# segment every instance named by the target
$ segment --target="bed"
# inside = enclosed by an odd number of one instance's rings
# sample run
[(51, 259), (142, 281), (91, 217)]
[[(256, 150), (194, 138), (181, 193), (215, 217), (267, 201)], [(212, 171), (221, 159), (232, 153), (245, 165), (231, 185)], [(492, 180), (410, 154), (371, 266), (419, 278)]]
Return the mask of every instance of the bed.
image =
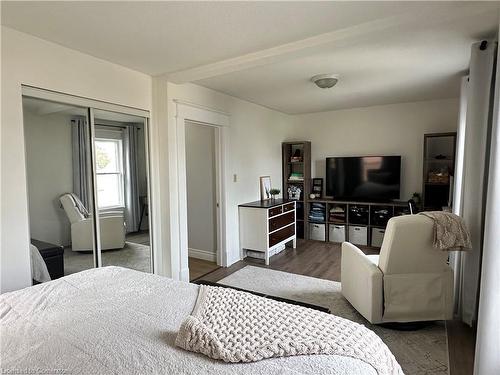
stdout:
[(200, 286), (118, 267), (106, 267), (85, 271), (21, 290), (0, 295), (1, 349), (1, 372), (23, 371), (36, 369), (41, 373), (47, 373), (96, 374), (318, 374), (376, 374), (374, 368), (358, 359), (333, 355), (317, 355), (267, 359), (259, 362), (229, 364), (180, 349), (173, 344), (181, 323), (193, 310)]

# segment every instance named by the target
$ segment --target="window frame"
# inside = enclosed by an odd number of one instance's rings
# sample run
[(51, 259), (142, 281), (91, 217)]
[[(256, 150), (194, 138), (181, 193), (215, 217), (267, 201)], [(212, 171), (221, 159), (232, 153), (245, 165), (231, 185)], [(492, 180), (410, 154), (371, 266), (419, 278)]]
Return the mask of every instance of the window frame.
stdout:
[(125, 180), (123, 146), (123, 140), (121, 137), (119, 138), (100, 136), (95, 136), (95, 146), (97, 147), (100, 142), (106, 142), (113, 143), (119, 145), (115, 149), (117, 161), (118, 171), (114, 172), (99, 172), (97, 166), (95, 170), (96, 175), (96, 179), (101, 175), (118, 175), (119, 184), (120, 188), (118, 193), (119, 197), (119, 204), (117, 205), (101, 206), (98, 198), (97, 201), (97, 209), (100, 211), (104, 211), (112, 209), (125, 209)]

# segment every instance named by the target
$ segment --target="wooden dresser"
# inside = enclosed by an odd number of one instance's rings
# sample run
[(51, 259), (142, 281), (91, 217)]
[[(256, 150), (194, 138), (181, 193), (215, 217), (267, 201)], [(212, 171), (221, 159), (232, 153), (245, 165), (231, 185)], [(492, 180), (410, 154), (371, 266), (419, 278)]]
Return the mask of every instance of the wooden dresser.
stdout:
[(257, 201), (239, 205), (240, 246), (243, 251), (243, 256), (246, 257), (249, 252), (261, 253), (266, 265), (269, 265), (269, 258), (283, 250), (286, 244), (291, 241), (294, 249), (296, 246), (296, 212), (295, 201), (291, 201), (280, 199)]

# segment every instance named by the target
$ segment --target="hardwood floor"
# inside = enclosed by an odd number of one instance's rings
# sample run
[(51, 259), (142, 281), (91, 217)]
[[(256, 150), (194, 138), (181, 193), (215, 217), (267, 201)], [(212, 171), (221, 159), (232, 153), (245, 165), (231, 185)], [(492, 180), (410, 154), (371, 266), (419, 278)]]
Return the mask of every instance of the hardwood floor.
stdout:
[[(316, 241), (298, 240), (297, 249), (288, 248), (279, 254), (271, 258), (270, 265), (266, 266), (262, 260), (247, 258), (236, 263), (226, 268), (222, 267), (199, 278), (200, 279), (215, 282), (248, 265), (253, 265), (293, 273), (325, 279), (336, 281), (341, 281), (341, 272), (340, 268), (341, 256), (341, 248), (339, 244)], [(473, 375), (474, 350), (475, 346), (475, 331), (458, 320), (446, 322), (449, 351), (450, 375)], [(378, 251), (370, 248), (361, 248), (367, 254), (378, 254)]]
[[(202, 276), (219, 268), (216, 263), (208, 261), (190, 257), (188, 259), (190, 275), (190, 280), (196, 279)], [(129, 233), (126, 237), (126, 241), (145, 245), (149, 246), (150, 240), (149, 231), (145, 230), (142, 231)]]
[(476, 337), (476, 330), (468, 326), (461, 321), (457, 320), (446, 321), (447, 334), (448, 336), (448, 344), (450, 364), (450, 375), (468, 375), (473, 374)]
[(188, 260), (190, 279), (192, 281), (201, 277), (219, 268), (220, 268), (216, 263), (200, 259), (189, 257)]
[[(247, 265), (253, 265), (293, 273), (336, 281), (340, 281), (340, 271), (341, 249), (339, 244), (325, 242), (315, 241), (298, 240), (297, 249), (289, 248), (271, 258), (271, 264), (267, 267), (262, 260), (250, 258), (246, 258), (226, 268), (221, 268), (201, 278), (204, 280), (215, 282), (242, 268)], [(370, 248), (361, 249), (367, 254), (378, 254), (378, 251)]]

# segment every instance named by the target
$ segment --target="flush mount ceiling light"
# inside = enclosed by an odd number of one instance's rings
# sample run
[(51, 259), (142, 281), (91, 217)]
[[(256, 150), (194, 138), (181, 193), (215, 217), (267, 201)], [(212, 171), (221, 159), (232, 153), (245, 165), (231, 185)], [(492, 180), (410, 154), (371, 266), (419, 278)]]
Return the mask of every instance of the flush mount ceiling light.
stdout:
[(311, 78), (311, 81), (315, 83), (318, 87), (323, 89), (328, 88), (335, 86), (339, 79), (339, 76), (335, 74), (319, 74), (321, 75), (316, 75)]

